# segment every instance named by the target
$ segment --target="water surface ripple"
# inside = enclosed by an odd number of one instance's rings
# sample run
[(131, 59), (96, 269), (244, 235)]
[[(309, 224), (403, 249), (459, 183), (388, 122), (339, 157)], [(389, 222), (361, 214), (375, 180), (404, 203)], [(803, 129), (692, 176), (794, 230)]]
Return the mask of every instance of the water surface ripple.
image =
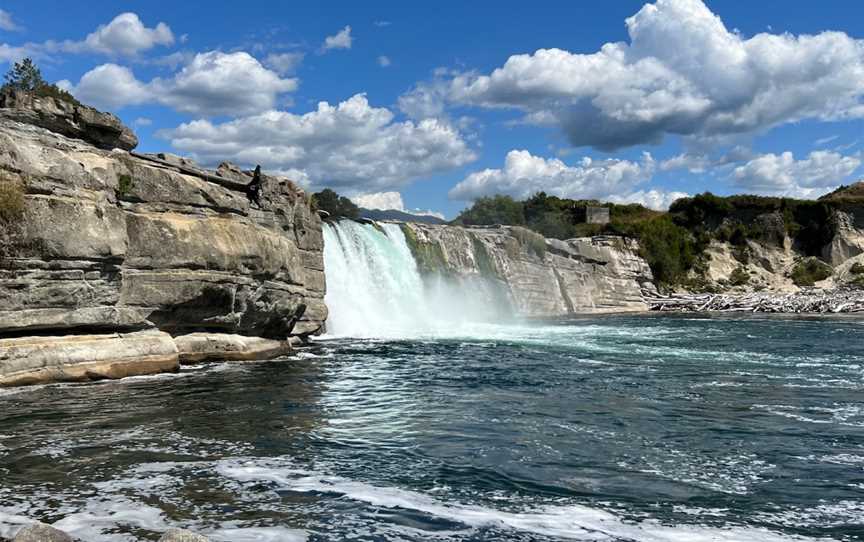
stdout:
[(51, 522), (85, 540), (154, 540), (171, 525), (192, 528), (219, 540), (498, 540), (711, 541), (864, 540), (864, 321), (851, 319), (740, 318), (692, 318), (677, 316), (614, 316), (519, 326), (470, 326), (409, 340), (326, 340), (317, 348), (285, 360), (255, 364), (215, 364), (168, 375), (80, 385), (56, 385), (0, 391), (0, 537), (12, 535), (26, 516)]

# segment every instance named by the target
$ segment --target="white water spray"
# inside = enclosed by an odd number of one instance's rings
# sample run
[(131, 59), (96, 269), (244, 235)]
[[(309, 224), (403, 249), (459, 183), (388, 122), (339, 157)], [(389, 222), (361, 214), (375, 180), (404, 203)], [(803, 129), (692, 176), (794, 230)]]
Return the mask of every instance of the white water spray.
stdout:
[(324, 224), (324, 259), (327, 284), (326, 304), (329, 310), (327, 325), (328, 335), (359, 337), (413, 337), (452, 332), (464, 324), (497, 320), (506, 316), (499, 300), (503, 298), (497, 285), (478, 277), (455, 279), (422, 276), (400, 227), (395, 224), (381, 223), (377, 225), (361, 224), (352, 221)]

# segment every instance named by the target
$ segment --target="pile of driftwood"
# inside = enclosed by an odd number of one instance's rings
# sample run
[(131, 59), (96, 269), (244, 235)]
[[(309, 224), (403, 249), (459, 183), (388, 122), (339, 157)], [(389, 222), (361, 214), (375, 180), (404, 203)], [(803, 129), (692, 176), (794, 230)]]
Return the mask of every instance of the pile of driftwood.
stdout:
[(814, 289), (787, 294), (764, 292), (756, 292), (744, 294), (671, 294), (667, 296), (659, 295), (655, 292), (643, 291), (643, 298), (651, 310), (692, 312), (705, 311), (736, 312), (797, 313), (847, 313), (864, 312), (864, 289), (840, 289), (827, 291)]

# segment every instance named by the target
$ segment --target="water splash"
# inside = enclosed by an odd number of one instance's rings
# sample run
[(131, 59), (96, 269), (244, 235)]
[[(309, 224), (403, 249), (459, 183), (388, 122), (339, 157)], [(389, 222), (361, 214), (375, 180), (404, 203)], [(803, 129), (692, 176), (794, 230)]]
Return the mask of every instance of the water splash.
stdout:
[(325, 301), (329, 310), (327, 326), (329, 335), (340, 336), (385, 338), (435, 336), (457, 330), (464, 324), (500, 320), (510, 315), (502, 285), (493, 280), (477, 276), (455, 278), (443, 276), (422, 277), (400, 225), (384, 223), (374, 225), (343, 221), (324, 225), (324, 256), (327, 290)]

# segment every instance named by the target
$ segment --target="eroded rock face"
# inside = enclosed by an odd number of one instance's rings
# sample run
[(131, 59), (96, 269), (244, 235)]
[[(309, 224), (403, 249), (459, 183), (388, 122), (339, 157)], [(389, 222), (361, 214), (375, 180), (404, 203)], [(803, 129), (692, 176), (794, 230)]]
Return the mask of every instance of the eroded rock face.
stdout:
[(509, 296), (511, 304), (519, 316), (536, 317), (551, 317), (572, 314), (648, 310), (641, 296), (642, 287), (653, 289), (651, 269), (638, 253), (636, 242), (614, 237), (581, 238), (564, 241), (549, 239), (519, 227), (464, 227), (410, 223), (403, 225), (416, 253), (421, 251), (421, 268), (434, 272), (436, 266), (445, 272), (460, 276), (482, 275), (500, 282)]
[(39, 96), (27, 92), (9, 89), (0, 93), (0, 115), (6, 118), (45, 128), (53, 132), (88, 142), (100, 148), (109, 149), (118, 148), (130, 151), (137, 146), (138, 140), (134, 133), (113, 114), (100, 112), (94, 108), (61, 100), (53, 97)]
[[(153, 328), (174, 335), (203, 332), (258, 336), (281, 341), (318, 332), (326, 318), (321, 219), (310, 209), (305, 193), (288, 179), (262, 176), (261, 206), (251, 205), (241, 188), (252, 176), (227, 163), (217, 172), (190, 173), (189, 162), (156, 161), (119, 150), (107, 151), (33, 125), (13, 120), (0, 108), (0, 182), (21, 182), (25, 192), (25, 210), (9, 256), (0, 258), (0, 339), (14, 341), (26, 336), (75, 334), (82, 336), (119, 333), (117, 348), (123, 347), (129, 333)], [(19, 367), (0, 355), (0, 379), (25, 369), (38, 370), (38, 366)], [(37, 379), (53, 375), (62, 379), (77, 379), (81, 372), (55, 372), (49, 359)], [(61, 363), (83, 363), (87, 355), (76, 355)], [(59, 355), (69, 346), (64, 341), (51, 355)], [(219, 184), (223, 171), (228, 182)], [(98, 354), (91, 361), (104, 361)]]
[(832, 221), (835, 228), (835, 233), (829, 244), (823, 248), (823, 259), (833, 266), (839, 266), (851, 258), (864, 253), (864, 231), (856, 226), (855, 218), (849, 213), (841, 211), (835, 211), (832, 217)]

